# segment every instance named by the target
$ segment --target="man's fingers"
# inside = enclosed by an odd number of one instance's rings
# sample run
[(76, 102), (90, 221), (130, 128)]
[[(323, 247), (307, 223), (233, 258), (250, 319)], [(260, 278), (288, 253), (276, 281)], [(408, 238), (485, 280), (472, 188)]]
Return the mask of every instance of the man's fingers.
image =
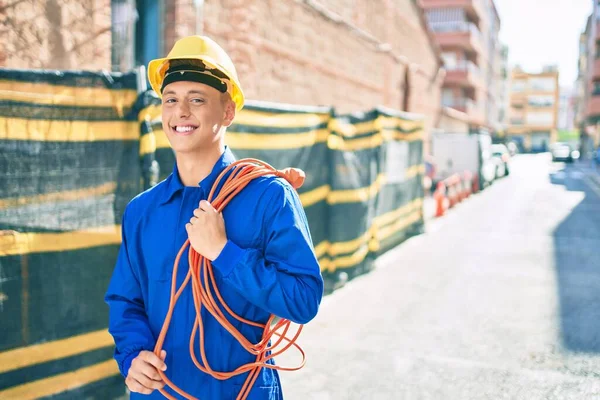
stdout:
[(134, 377), (137, 379), (139, 383), (140, 383), (146, 388), (153, 390), (158, 389), (162, 389), (160, 388), (164, 387), (164, 383), (161, 381), (154, 380), (143, 374), (141, 374)]
[(126, 380), (126, 384), (130, 391), (138, 393), (147, 394), (151, 394), (152, 390), (144, 386), (134, 378), (129, 376), (128, 376)]
[(168, 368), (167, 367), (163, 360), (162, 360), (152, 352), (144, 352), (143, 355), (143, 360), (147, 362), (155, 367), (160, 370), (164, 371)]
[(212, 205), (207, 201), (206, 200), (202, 200), (199, 204), (199, 209), (206, 212), (216, 212), (216, 211)]
[(152, 365), (148, 363), (145, 363), (139, 367), (138, 370), (141, 374), (150, 379), (156, 381), (162, 381), (162, 379), (159, 374), (157, 368)]
[(192, 225), (195, 225), (197, 223), (198, 219), (198, 218), (194, 216), (194, 218), (193, 216), (190, 220), (190, 224)]
[(194, 216), (200, 218), (201, 216), (204, 212), (203, 210), (199, 209), (195, 209), (193, 213)]
[(164, 361), (166, 357), (167, 352), (165, 350), (161, 350), (161, 353), (160, 358)]

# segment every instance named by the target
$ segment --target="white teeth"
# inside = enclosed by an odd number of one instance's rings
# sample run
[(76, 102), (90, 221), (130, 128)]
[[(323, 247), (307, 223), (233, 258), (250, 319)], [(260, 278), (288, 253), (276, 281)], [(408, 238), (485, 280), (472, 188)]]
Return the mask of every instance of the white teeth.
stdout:
[(189, 132), (195, 129), (194, 127), (190, 126), (176, 126), (175, 129), (178, 132), (182, 133)]

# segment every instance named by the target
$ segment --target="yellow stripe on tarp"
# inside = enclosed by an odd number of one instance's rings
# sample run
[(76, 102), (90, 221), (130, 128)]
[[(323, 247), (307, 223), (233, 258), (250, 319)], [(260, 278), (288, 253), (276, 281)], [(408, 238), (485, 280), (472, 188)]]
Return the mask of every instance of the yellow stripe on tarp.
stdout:
[(314, 249), (315, 254), (319, 259), (325, 255), (327, 251), (330, 244), (326, 239), (315, 246)]
[[(225, 137), (225, 143), (234, 150), (238, 149), (273, 150), (281, 150), (292, 149), (311, 146), (316, 143), (326, 143), (329, 132), (325, 129), (309, 131), (305, 133), (285, 134), (262, 134), (246, 133), (226, 132)], [(167, 137), (162, 129), (156, 129), (152, 132), (142, 136), (140, 143), (140, 155), (152, 153), (156, 149), (167, 148), (171, 147)]]
[(104, 329), (67, 338), (19, 348), (2, 352), (0, 352), (0, 374), (13, 370), (19, 369), (46, 362), (84, 353), (106, 347), (114, 345), (113, 337)]
[(341, 257), (336, 258), (330, 261), (328, 267), (331, 272), (335, 271), (336, 269), (353, 267), (361, 262), (365, 259), (369, 252), (369, 247), (366, 245), (362, 246), (352, 254), (347, 256)]
[(146, 121), (150, 122), (151, 121), (160, 120), (162, 115), (162, 110), (160, 105), (151, 105), (142, 109), (138, 114), (138, 121), (141, 122)]
[(327, 202), (330, 204), (334, 204), (352, 202), (363, 202), (375, 196), (380, 190), (381, 186), (385, 184), (386, 179), (384, 174), (380, 174), (370, 186), (356, 189), (340, 190), (331, 191), (327, 197)]
[(139, 153), (141, 157), (145, 155), (154, 153), (157, 149), (156, 136), (154, 132), (150, 132), (141, 136), (140, 140)]
[(135, 89), (114, 89), (91, 87), (77, 87), (57, 85), (52, 85), (47, 83), (25, 82), (6, 80), (0, 80), (0, 100), (8, 100), (49, 105), (77, 106), (82, 107), (110, 107), (121, 111), (126, 107), (131, 107), (135, 102), (138, 96)]
[(399, 118), (380, 116), (374, 120), (363, 122), (353, 124), (336, 118), (332, 119), (329, 125), (330, 129), (347, 138), (351, 138), (355, 136), (365, 134), (371, 132), (377, 132), (383, 129), (394, 129), (398, 128), (406, 131), (410, 131), (423, 128), (423, 121), (418, 121), (403, 120)]
[(317, 143), (326, 142), (330, 132), (326, 129), (320, 129), (318, 130), (313, 130), (302, 133), (269, 134), (251, 133), (241, 133), (228, 131), (225, 135), (225, 141), (232, 149), (257, 150), (281, 150), (292, 149), (311, 146)]
[(121, 229), (120, 224), (75, 231), (55, 233), (39, 232), (41, 233), (23, 233), (12, 231), (0, 231), (0, 257), (14, 255), (36, 253), (69, 251), (108, 245), (121, 244)]
[[(393, 133), (393, 140), (410, 142), (415, 141), (422, 140), (423, 136), (423, 131), (422, 129), (410, 133), (406, 133), (394, 131), (390, 131)], [(386, 130), (383, 131), (386, 132)]]
[(297, 113), (277, 113), (257, 111), (246, 109), (242, 109), (236, 116), (233, 124), (240, 125), (258, 126), (269, 127), (294, 128), (305, 127), (312, 127), (327, 123), (330, 119), (330, 114)]
[(347, 268), (355, 266), (364, 260), (369, 252), (369, 250), (374, 251), (379, 250), (379, 245), (378, 241), (383, 240), (403, 229), (418, 221), (422, 218), (422, 214), (421, 210), (417, 210), (409, 215), (384, 228), (379, 229), (377, 232), (377, 241), (374, 247), (370, 242), (367, 246), (366, 244), (357, 249), (354, 253), (346, 256), (336, 258), (327, 263), (327, 267), (330, 272), (332, 272), (339, 268)]
[(140, 156), (153, 153), (159, 149), (170, 149), (171, 147), (170, 143), (167, 136), (162, 129), (156, 129), (151, 132), (142, 136), (140, 140)]
[(421, 164), (419, 165), (414, 165), (408, 168), (405, 173), (405, 178), (412, 178), (416, 176), (425, 172), (425, 165)]
[(0, 390), (0, 399), (31, 400), (53, 395), (65, 392), (120, 374), (117, 364), (114, 360), (109, 360), (76, 370), (16, 386), (8, 389)]
[(377, 231), (377, 240), (384, 240), (401, 230), (404, 229), (414, 223), (418, 222), (422, 217), (422, 210), (416, 210), (405, 218), (399, 219), (394, 223), (382, 228)]
[(328, 139), (328, 147), (335, 150), (356, 151), (355, 150), (369, 149), (381, 146), (385, 142), (394, 140), (410, 142), (413, 141), (422, 140), (423, 132), (422, 130), (411, 133), (404, 133), (393, 130), (384, 130), (379, 133), (374, 134), (370, 136), (353, 139), (354, 138), (346, 138), (335, 135), (330, 135)]
[[(331, 149), (352, 151), (377, 147), (381, 145), (386, 141), (396, 140), (403, 141), (412, 141), (421, 140), (423, 132), (419, 131), (408, 134), (394, 131), (387, 131), (363, 138), (349, 140), (333, 135), (325, 128), (304, 133), (284, 134), (269, 134), (241, 133), (230, 131), (225, 134), (225, 141), (232, 149), (255, 150), (267, 149), (278, 150), (294, 149), (313, 145), (317, 143), (327, 142)], [(140, 146), (140, 155), (145, 155), (162, 148), (171, 148), (167, 137), (162, 129), (155, 129), (154, 132), (142, 136)]]
[(331, 190), (329, 185), (324, 185), (314, 189), (310, 191), (305, 192), (299, 195), (300, 200), (302, 204), (305, 208), (317, 203), (326, 199)]
[(140, 129), (137, 121), (76, 121), (54, 120), (41, 120), (14, 118), (6, 118), (0, 117), (0, 140), (21, 140), (67, 142), (88, 142), (118, 140), (138, 140)]
[(73, 201), (91, 197), (107, 195), (115, 192), (117, 187), (117, 182), (110, 182), (94, 187), (70, 190), (29, 196), (0, 199), (0, 209), (4, 209), (18, 207), (26, 205), (54, 202), (69, 201)]
[[(345, 253), (355, 252), (364, 245), (369, 244), (370, 251), (378, 249), (379, 243), (371, 243), (375, 237), (379, 236), (378, 232), (382, 230), (386, 233), (385, 226), (399, 221), (405, 221), (408, 217), (402, 218), (404, 214), (414, 215), (420, 215), (423, 202), (422, 198), (418, 198), (403, 206), (374, 218), (371, 226), (363, 234), (356, 238), (348, 241), (330, 243), (326, 239), (315, 246), (315, 253), (318, 259), (326, 255), (333, 256)], [(370, 247), (377, 245), (375, 249)]]
[(374, 218), (374, 224), (380, 227), (387, 225), (393, 222), (399, 218), (404, 214), (410, 213), (412, 211), (421, 209), (423, 202), (423, 198), (417, 198), (403, 206), (402, 206), (397, 209), (378, 216)]

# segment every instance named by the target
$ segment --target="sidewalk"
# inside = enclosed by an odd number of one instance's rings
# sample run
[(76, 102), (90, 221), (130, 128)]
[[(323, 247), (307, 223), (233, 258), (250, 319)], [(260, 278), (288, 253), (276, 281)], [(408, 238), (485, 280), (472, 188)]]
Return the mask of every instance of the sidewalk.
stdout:
[(578, 169), (585, 174), (596, 183), (600, 186), (600, 166), (598, 166), (591, 160), (580, 160), (573, 164)]

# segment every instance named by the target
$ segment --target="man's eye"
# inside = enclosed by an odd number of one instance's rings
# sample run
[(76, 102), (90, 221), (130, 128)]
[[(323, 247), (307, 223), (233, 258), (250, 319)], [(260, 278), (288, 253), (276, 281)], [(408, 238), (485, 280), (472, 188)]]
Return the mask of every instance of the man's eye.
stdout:
[(195, 98), (191, 100), (192, 103), (199, 104), (204, 102), (204, 100), (199, 98)]
[(168, 103), (174, 103), (177, 101), (173, 98), (168, 98), (170, 99), (165, 99), (165, 101), (163, 102)]

